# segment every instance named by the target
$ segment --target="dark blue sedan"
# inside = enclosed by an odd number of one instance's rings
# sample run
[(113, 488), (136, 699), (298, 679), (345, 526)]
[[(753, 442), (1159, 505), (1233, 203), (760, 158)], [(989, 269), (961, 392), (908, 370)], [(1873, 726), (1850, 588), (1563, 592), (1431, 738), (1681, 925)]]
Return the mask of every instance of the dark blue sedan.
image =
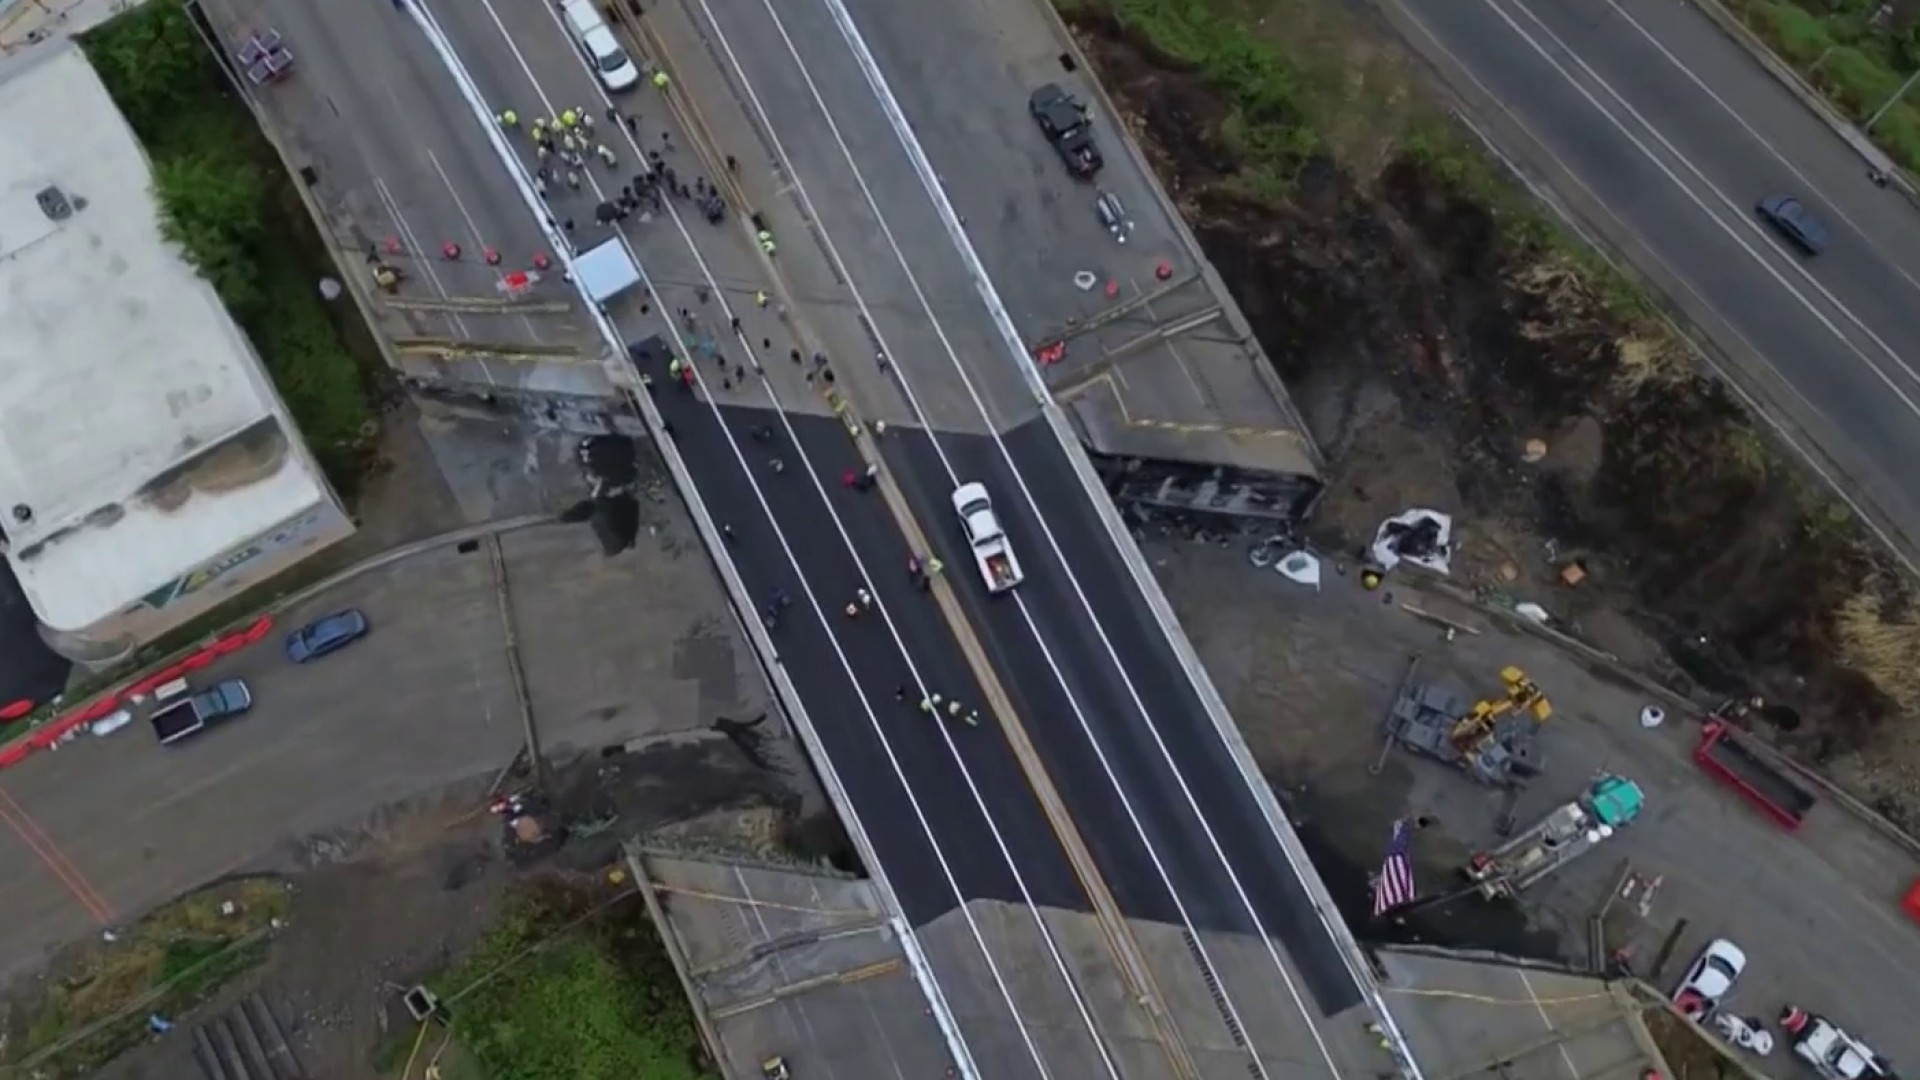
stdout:
[(1826, 227), (1799, 199), (1788, 195), (1775, 195), (1761, 200), (1756, 206), (1756, 214), (1773, 227), (1795, 247), (1808, 256), (1818, 255), (1828, 247), (1832, 238)]
[(303, 663), (328, 655), (364, 636), (370, 629), (369, 623), (363, 613), (356, 609), (348, 609), (321, 618), (290, 634), (285, 641), (286, 656), (294, 663)]

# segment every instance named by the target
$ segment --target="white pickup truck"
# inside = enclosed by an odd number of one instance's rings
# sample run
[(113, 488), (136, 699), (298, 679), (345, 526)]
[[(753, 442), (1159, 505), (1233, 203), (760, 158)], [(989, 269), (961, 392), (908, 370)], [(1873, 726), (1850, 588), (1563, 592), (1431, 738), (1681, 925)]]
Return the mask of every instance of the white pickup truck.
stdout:
[(975, 560), (990, 592), (998, 594), (1011, 589), (1022, 582), (1023, 574), (1006, 537), (984, 486), (975, 482), (960, 485), (953, 493), (953, 504), (965, 531)]

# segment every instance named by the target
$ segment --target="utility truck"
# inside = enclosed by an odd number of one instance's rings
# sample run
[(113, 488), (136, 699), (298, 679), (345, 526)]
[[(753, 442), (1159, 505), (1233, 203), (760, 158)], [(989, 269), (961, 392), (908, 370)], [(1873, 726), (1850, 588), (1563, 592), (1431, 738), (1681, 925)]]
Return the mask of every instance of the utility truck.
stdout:
[(1604, 842), (1639, 816), (1644, 806), (1644, 795), (1639, 786), (1624, 778), (1604, 773), (1596, 777), (1579, 797), (1557, 808), (1529, 828), (1498, 847), (1474, 855), (1464, 872), (1484, 898), (1512, 897)]
[(983, 484), (971, 481), (956, 488), (952, 496), (954, 508), (960, 519), (975, 561), (990, 593), (1003, 593), (1022, 583), (1023, 574)]

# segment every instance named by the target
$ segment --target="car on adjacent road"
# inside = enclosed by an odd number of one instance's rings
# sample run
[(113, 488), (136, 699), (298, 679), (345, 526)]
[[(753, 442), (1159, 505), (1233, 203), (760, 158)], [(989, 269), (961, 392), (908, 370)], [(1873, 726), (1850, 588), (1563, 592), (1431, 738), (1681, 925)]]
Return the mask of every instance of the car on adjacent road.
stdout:
[(1831, 244), (1831, 235), (1824, 224), (1796, 197), (1789, 195), (1774, 195), (1760, 200), (1756, 205), (1756, 214), (1770, 225), (1794, 246), (1807, 255), (1818, 255)]
[(1718, 1008), (1744, 970), (1747, 961), (1743, 950), (1727, 939), (1715, 939), (1708, 944), (1689, 968), (1672, 995), (1674, 1006), (1684, 1015), (1697, 1022), (1705, 1019)]
[(285, 642), (285, 653), (292, 663), (304, 663), (327, 655), (340, 649), (366, 635), (371, 627), (367, 619), (358, 609), (347, 609), (323, 617), (289, 634)]

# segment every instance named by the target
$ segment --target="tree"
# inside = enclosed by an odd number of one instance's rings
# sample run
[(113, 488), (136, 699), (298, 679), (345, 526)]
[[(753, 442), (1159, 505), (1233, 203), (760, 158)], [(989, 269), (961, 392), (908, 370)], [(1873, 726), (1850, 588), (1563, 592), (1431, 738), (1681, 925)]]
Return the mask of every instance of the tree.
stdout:
[(249, 247), (264, 231), (265, 187), (257, 169), (240, 152), (220, 146), (206, 146), (155, 162), (154, 190), (159, 205), (163, 235), (180, 246), (187, 261), (213, 285), (224, 301), (236, 314), (248, 311), (261, 296)]
[(176, 2), (148, 4), (123, 13), (83, 38), (86, 53), (109, 91), (144, 142), (152, 143), (169, 123), (191, 114), (217, 70), (210, 62), (207, 47), (185, 8)]

